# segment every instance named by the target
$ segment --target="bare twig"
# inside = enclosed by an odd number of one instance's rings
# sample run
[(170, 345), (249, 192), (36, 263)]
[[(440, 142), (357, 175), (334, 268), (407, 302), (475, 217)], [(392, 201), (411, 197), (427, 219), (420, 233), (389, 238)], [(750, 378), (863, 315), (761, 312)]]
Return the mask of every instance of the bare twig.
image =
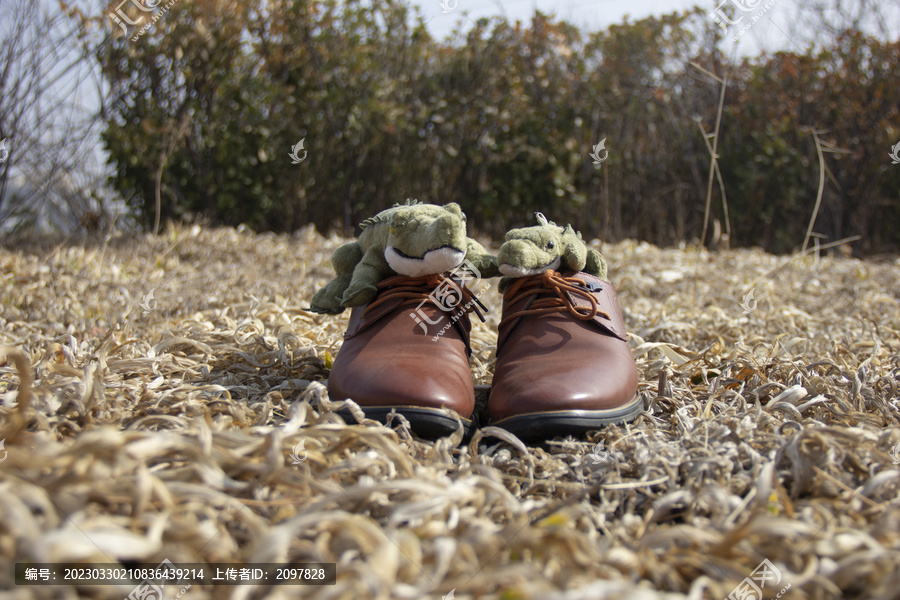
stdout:
[[(18, 213), (26, 217), (20, 224), (33, 220), (46, 207), (54, 208), (59, 218), (52, 224), (75, 229), (86, 212), (96, 209), (97, 198), (84, 190), (96, 190), (96, 180), (105, 176), (97, 173), (96, 138), (97, 115), (95, 111), (79, 104), (78, 95), (73, 93), (94, 76), (91, 66), (91, 49), (76, 18), (68, 13), (66, 7), (52, 2), (0, 3), (0, 21), (5, 25), (0, 32), (0, 120), (3, 124), (3, 135), (11, 140), (11, 157), (0, 169), (0, 221)], [(9, 204), (8, 178), (16, 178), (15, 204)]]
[(850, 152), (846, 150), (838, 148), (819, 139), (818, 134), (825, 132), (809, 129), (815, 140), (819, 163), (819, 185), (817, 193), (817, 197), (812, 216), (808, 226), (801, 252), (801, 254), (805, 254), (820, 207), (824, 191), (826, 168), (824, 157), (824, 152), (839, 154), (846, 154)]
[[(720, 129), (727, 85), (727, 73), (723, 79), (715, 75), (694, 62), (690, 62), (692, 66), (712, 77), (721, 84), (720, 95), (717, 110), (716, 121), (713, 133), (709, 134), (704, 133), (704, 138), (711, 154), (711, 158), (707, 189), (707, 195), (704, 214), (704, 221), (702, 233), (700, 240), (701, 245), (705, 245), (706, 236), (708, 228), (711, 205), (713, 181), (719, 168), (717, 162), (718, 156), (717, 152)], [(724, 186), (722, 182), (721, 176), (719, 176), (719, 181), (722, 188), (723, 198), (724, 203)], [(711, 147), (708, 140), (709, 136), (713, 138), (713, 142)], [(726, 223), (726, 228), (730, 233), (730, 223)], [(727, 218), (727, 204), (726, 206), (726, 220)]]
[(9, 428), (5, 430), (2, 439), (13, 438), (27, 426), (25, 414), (29, 409), (31, 402), (32, 366), (29, 358), (21, 349), (11, 346), (0, 346), (0, 356), (10, 360), (15, 366), (19, 375), (19, 386), (17, 396), (17, 407), (16, 411), (9, 420)]
[(155, 218), (153, 232), (154, 236), (158, 235), (161, 215), (161, 183), (163, 171), (166, 163), (171, 155), (175, 150), (187, 131), (190, 120), (188, 111), (182, 109), (182, 115), (178, 126), (171, 130), (167, 143), (160, 159), (156, 175), (155, 195), (156, 205)]
[(809, 223), (802, 248), (801, 253), (805, 253), (820, 206), (823, 195), (825, 179), (825, 165), (823, 152), (817, 131), (812, 131), (816, 146), (819, 162), (819, 183), (816, 201), (812, 216)]
[[(702, 127), (702, 122), (698, 121), (698, 125), (700, 128), (707, 148), (710, 153), (715, 170), (716, 179), (719, 185), (722, 196), (724, 214), (726, 229), (726, 234), (730, 235), (731, 231), (730, 226), (730, 220), (726, 194), (724, 183), (713, 146), (709, 142), (709, 136)], [(708, 208), (710, 198), (708, 194), (707, 206)]]

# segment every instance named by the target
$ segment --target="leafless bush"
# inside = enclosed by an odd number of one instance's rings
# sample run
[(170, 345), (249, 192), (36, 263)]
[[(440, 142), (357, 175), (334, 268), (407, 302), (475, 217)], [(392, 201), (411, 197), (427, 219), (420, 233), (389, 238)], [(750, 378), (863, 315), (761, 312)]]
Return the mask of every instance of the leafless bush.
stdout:
[(7, 139), (8, 156), (0, 166), (0, 232), (33, 228), (69, 231), (77, 229), (85, 213), (91, 211), (105, 212), (99, 188), (104, 175), (97, 139), (99, 83), (81, 12), (53, 0), (26, 2), (0, 0), (0, 139)]

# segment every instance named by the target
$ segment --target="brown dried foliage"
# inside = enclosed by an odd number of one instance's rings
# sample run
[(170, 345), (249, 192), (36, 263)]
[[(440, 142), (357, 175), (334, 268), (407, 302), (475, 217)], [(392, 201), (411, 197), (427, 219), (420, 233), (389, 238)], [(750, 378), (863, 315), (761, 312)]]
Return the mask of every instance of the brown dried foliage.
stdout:
[[(629, 242), (603, 247), (625, 311), (647, 410), (632, 424), (530, 447), (501, 432), (484, 428), (468, 445), (453, 437), (427, 443), (410, 434), (400, 418), (392, 429), (370, 421), (348, 427), (337, 415), (323, 384), (348, 318), (313, 315), (302, 309), (330, 275), (329, 254), (342, 241), (305, 231), (293, 237), (235, 231), (174, 228), (162, 236), (91, 247), (64, 245), (45, 251), (0, 249), (0, 339), (10, 360), (0, 359), (0, 421), (9, 456), (0, 465), (0, 555), (4, 561), (302, 561), (337, 562), (336, 586), (191, 588), (191, 598), (439, 598), (455, 589), (457, 598), (723, 598), (766, 557), (781, 570), (790, 598), (895, 598), (900, 584), (900, 470), (889, 454), (900, 441), (897, 398), (900, 385), (900, 261), (879, 263), (811, 256), (792, 260), (749, 250), (710, 254), (698, 249), (666, 250)], [(495, 282), (482, 297), (492, 312), (472, 333), (474, 382), (489, 385), (500, 304)], [(129, 588), (21, 587), (10, 598), (122, 598)], [(33, 365), (30, 403), (14, 360), (17, 349)], [(306, 460), (294, 466), (289, 455), (303, 440)], [(739, 304), (752, 288), (758, 305), (747, 313)]]

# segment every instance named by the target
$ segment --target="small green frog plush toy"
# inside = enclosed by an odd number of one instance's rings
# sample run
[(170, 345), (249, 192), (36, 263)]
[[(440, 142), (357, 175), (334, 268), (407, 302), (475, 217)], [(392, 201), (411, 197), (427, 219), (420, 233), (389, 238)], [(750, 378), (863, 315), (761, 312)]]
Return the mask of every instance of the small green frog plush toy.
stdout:
[(456, 202), (442, 206), (419, 203), (415, 200), (408, 200), (404, 205), (398, 204), (362, 222), (359, 226), (363, 229), (358, 241), (341, 245), (333, 254), (332, 263), (337, 275), (313, 296), (310, 309), (313, 313), (340, 314), (345, 308), (365, 305), (373, 299), (377, 291), (377, 285), (381, 280), (397, 274), (415, 277), (451, 271), (467, 261), (483, 278), (499, 276), (497, 260), (477, 242), (466, 236), (466, 216)]
[(540, 274), (547, 270), (566, 271), (582, 271), (603, 279), (607, 277), (607, 263), (599, 252), (587, 247), (580, 234), (569, 225), (562, 227), (547, 219), (542, 213), (534, 213), (540, 225), (509, 231), (497, 257), (500, 272), (508, 278), (518, 278)]

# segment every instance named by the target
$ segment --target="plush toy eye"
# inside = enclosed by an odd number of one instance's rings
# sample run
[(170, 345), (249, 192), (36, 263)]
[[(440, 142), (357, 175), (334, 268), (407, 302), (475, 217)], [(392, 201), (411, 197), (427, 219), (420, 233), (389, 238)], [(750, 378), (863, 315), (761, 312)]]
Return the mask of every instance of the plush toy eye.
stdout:
[(546, 246), (547, 249), (552, 249), (556, 246), (555, 245), (553, 241), (549, 241)]

